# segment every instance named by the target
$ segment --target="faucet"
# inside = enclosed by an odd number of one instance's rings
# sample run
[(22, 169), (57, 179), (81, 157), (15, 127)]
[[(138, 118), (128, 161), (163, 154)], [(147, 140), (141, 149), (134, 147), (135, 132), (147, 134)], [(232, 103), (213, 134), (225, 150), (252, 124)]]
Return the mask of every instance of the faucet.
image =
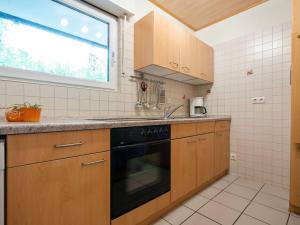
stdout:
[(171, 106), (168, 106), (164, 108), (164, 119), (169, 119), (174, 112), (175, 112), (180, 108), (184, 106), (184, 104), (180, 105), (177, 106), (171, 110)]

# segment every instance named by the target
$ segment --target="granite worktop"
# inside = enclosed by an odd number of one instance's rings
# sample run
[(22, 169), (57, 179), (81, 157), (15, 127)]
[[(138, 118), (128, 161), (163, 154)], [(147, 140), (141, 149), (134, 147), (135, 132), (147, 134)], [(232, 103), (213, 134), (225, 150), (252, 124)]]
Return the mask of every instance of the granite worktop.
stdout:
[(231, 120), (231, 116), (208, 116), (203, 118), (189, 118), (187, 117), (170, 119), (150, 118), (118, 118), (92, 119), (70, 119), (48, 120), (45, 119), (38, 123), (15, 123), (0, 121), (0, 135), (17, 134), (37, 133), (50, 132), (65, 131), (80, 130), (84, 130), (106, 128), (130, 127), (135, 126), (159, 125), (168, 124), (184, 123), (201, 122), (213, 121), (224, 120)]

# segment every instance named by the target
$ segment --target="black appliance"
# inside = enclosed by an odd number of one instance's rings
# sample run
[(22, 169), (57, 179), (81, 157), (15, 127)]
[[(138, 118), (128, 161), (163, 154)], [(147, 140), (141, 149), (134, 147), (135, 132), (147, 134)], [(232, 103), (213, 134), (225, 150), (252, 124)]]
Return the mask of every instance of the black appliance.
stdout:
[(170, 125), (159, 125), (157, 126), (129, 127), (123, 128), (117, 128), (111, 129), (111, 219), (114, 219), (139, 206), (169, 191), (170, 191)]

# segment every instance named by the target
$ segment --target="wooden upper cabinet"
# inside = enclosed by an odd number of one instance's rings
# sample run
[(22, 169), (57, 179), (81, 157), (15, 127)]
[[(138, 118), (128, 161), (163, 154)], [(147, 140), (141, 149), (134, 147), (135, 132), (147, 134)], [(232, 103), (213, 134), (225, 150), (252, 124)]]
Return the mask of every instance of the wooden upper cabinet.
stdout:
[(135, 23), (134, 36), (134, 44), (135, 46), (134, 51), (135, 55), (134, 60), (134, 66), (136, 70), (141, 69), (148, 66), (157, 66), (162, 67), (169, 70), (162, 72), (167, 74), (171, 74), (173, 70), (178, 71), (179, 73), (180, 65), (180, 60), (179, 37), (181, 37), (181, 30), (175, 25), (169, 22), (162, 16), (158, 14), (153, 11), (147, 15), (141, 20)]
[(201, 79), (211, 82), (213, 82), (214, 78), (214, 53), (213, 48), (209, 46), (201, 41), (198, 42), (198, 46), (199, 52), (198, 50), (199, 58), (198, 56), (199, 71), (199, 75)]
[(109, 173), (110, 165), (110, 152), (98, 153), (46, 162), (11, 168), (7, 169), (7, 225), (81, 225), (85, 224), (92, 225), (110, 225), (110, 207), (109, 203), (110, 199), (110, 177)]
[(134, 69), (138, 71), (159, 76), (171, 75), (167, 77), (172, 79), (172, 75), (183, 75), (183, 81), (188, 83), (192, 80), (202, 79), (206, 83), (213, 82), (213, 69), (211, 65), (213, 64), (213, 52), (211, 47), (203, 43), (197, 38), (189, 32), (183, 29), (175, 23), (169, 21), (159, 14), (153, 11), (134, 24)]
[(191, 191), (196, 188), (197, 180), (196, 176), (197, 174), (197, 160), (196, 158), (198, 145), (198, 141), (196, 137), (187, 137), (189, 138), (184, 138), (173, 140), (171, 142), (171, 172), (172, 170), (171, 177), (171, 202), (175, 201), (186, 194), (187, 194)]
[(181, 36), (181, 30), (175, 25), (169, 22), (159, 14), (155, 14), (154, 19), (154, 56), (153, 58), (154, 64), (159, 65), (172, 70), (179, 71), (180, 67), (180, 60), (179, 39)]
[(197, 60), (199, 56), (199, 52), (196, 46), (198, 45), (198, 39), (191, 34), (187, 32), (182, 32), (181, 38), (180, 53), (180, 71), (181, 73), (197, 77), (199, 77), (199, 63), (197, 63)]
[(300, 33), (295, 33), (294, 35), (293, 33), (292, 44), (292, 95), (292, 139), (294, 143), (300, 144), (300, 90), (300, 63), (299, 65), (300, 57)]
[(291, 32), (296, 33), (300, 33), (300, 15), (299, 11), (300, 7), (300, 0), (293, 0), (293, 7), (292, 5), (293, 11), (293, 19), (292, 21), (293, 27), (292, 26), (293, 31)]

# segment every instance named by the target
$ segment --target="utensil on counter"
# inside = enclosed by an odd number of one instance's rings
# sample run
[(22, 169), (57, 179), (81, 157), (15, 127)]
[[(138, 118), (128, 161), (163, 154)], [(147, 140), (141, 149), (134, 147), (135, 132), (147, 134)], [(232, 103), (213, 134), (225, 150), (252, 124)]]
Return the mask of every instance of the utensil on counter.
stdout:
[(141, 87), (140, 80), (138, 79), (136, 80), (137, 88), (137, 101), (135, 107), (139, 109), (141, 109), (143, 106), (141, 102), (142, 93), (141, 92)]

